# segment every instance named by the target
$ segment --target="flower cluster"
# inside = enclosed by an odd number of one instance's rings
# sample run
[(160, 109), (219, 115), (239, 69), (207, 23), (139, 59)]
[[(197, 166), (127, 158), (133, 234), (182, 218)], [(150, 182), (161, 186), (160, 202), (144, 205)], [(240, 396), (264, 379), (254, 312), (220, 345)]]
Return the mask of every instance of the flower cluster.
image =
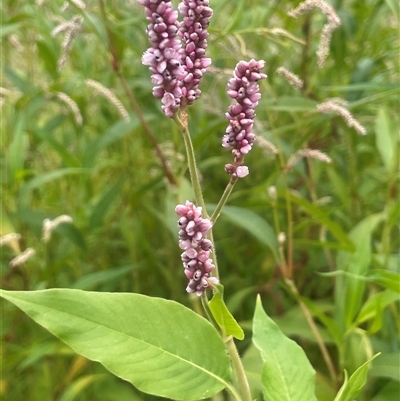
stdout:
[(205, 57), (205, 52), (208, 34), (207, 29), (213, 11), (209, 6), (209, 0), (183, 0), (179, 6), (179, 10), (183, 16), (183, 21), (178, 23), (178, 12), (174, 10), (171, 1), (165, 0), (137, 0), (141, 5), (145, 6), (148, 23), (147, 31), (151, 46), (142, 56), (142, 63), (149, 66), (152, 73), (152, 81), (155, 86), (152, 94), (157, 98), (162, 99), (162, 108), (167, 117), (172, 117), (180, 106), (182, 101), (186, 104), (192, 104), (201, 94), (198, 86), (207, 67), (211, 64), (211, 60)]
[(244, 157), (251, 149), (255, 138), (253, 131), (253, 127), (255, 114), (255, 109), (261, 97), (259, 90), (258, 80), (268, 77), (260, 72), (266, 63), (263, 60), (257, 61), (253, 59), (248, 62), (241, 61), (236, 65), (233, 78), (229, 79), (227, 95), (236, 100), (236, 103), (230, 106), (226, 114), (229, 124), (222, 141), (222, 145), (227, 148), (231, 147), (234, 158), (234, 164), (226, 164), (225, 171), (234, 177), (242, 178), (248, 174), (248, 167), (242, 166)]
[(196, 293), (199, 297), (203, 293), (205, 289), (210, 287), (209, 281), (217, 283), (218, 279), (215, 277), (210, 277), (211, 273), (215, 268), (210, 257), (210, 253), (212, 246), (212, 242), (206, 238), (206, 234), (212, 228), (212, 223), (209, 219), (201, 218), (202, 208), (196, 206), (187, 200), (184, 205), (178, 205), (175, 210), (180, 217), (178, 221), (179, 231), (179, 247), (184, 250), (181, 256), (186, 275), (189, 281), (186, 291), (190, 293)]
[(147, 31), (152, 47), (145, 52), (142, 57), (142, 63), (149, 66), (152, 73), (152, 82), (156, 85), (153, 89), (153, 95), (157, 98), (161, 98), (163, 104), (162, 108), (167, 116), (172, 117), (179, 106), (182, 93), (179, 82), (184, 78), (184, 71), (180, 62), (180, 55), (181, 45), (180, 41), (177, 37), (178, 29), (178, 24), (177, 20), (178, 14), (176, 10), (173, 10), (171, 1), (149, 0), (138, 0), (139, 3), (145, 6), (146, 10), (147, 20), (150, 22), (148, 26)]
[(188, 104), (191, 104), (202, 95), (198, 87), (203, 75), (206, 71), (207, 67), (211, 65), (211, 58), (205, 58), (205, 51), (207, 47), (207, 40), (208, 34), (207, 30), (210, 18), (212, 17), (213, 12), (209, 5), (209, 0), (183, 0), (180, 4), (178, 8), (183, 17), (183, 21), (180, 23), (178, 35), (183, 39), (183, 47), (181, 51), (182, 65), (185, 71), (185, 77), (182, 85), (182, 94)]

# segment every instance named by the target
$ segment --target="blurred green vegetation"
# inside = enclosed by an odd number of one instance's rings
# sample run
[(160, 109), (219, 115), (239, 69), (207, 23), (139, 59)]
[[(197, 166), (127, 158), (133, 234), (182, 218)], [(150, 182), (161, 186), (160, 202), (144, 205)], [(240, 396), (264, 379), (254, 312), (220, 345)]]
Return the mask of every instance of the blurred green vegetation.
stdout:
[[(202, 84), (203, 97), (190, 109), (189, 121), (205, 197), (211, 208), (219, 199), (228, 180), (223, 167), (233, 156), (220, 145), (226, 125), (225, 112), (231, 100), (225, 95), (227, 81), (239, 59), (265, 59), (268, 79), (262, 82), (262, 99), (257, 110), (256, 134), (273, 143), (280, 150), (276, 158), (257, 145), (246, 158), (251, 174), (237, 184), (226, 211), (213, 229), (227, 304), (246, 332), (247, 338), (238, 345), (245, 358), (252, 380), (257, 387), (257, 360), (248, 344), (256, 294), (260, 292), (266, 312), (304, 348), (317, 373), (318, 398), (322, 401), (333, 401), (345, 367), (351, 373), (374, 353), (383, 352), (373, 363), (368, 382), (358, 401), (396, 401), (399, 393), (399, 209), (398, 204), (399, 112), (399, 5), (395, 0), (331, 1), (343, 24), (333, 34), (330, 55), (323, 69), (318, 69), (315, 52), (326, 17), (317, 11), (294, 19), (285, 14), (300, 1), (211, 0), (214, 16), (211, 23), (208, 52), (214, 63)], [(70, 1), (64, 10), (63, 1), (4, 0), (1, 4), (1, 101), (2, 235), (12, 232), (21, 233), (21, 241), (2, 247), (1, 268), (4, 289), (31, 290), (55, 287), (81, 288), (87, 290), (136, 292), (175, 300), (195, 308), (197, 302), (186, 294), (177, 239), (175, 205), (192, 197), (182, 138), (171, 120), (163, 116), (159, 102), (151, 96), (152, 86), (148, 69), (141, 64), (141, 55), (148, 45), (144, 10), (133, 0), (107, 0), (103, 15), (98, 1), (90, 0), (82, 11)], [(1, 398), (8, 401), (66, 400), (156, 400), (112, 376), (99, 365), (78, 356), (8, 303), (2, 303), (3, 364), (0, 386)], [(277, 258), (276, 236), (284, 231), (293, 249), (294, 282), (313, 316), (332, 356), (338, 376), (331, 380), (313, 335), (290, 289), (282, 280)], [(121, 75), (127, 81), (172, 170), (178, 185), (169, 184), (153, 147), (111, 62), (117, 57)], [(318, 113), (315, 105), (335, 96), (347, 100), (350, 112), (368, 131), (362, 137), (339, 116)], [(82, 31), (75, 37), (64, 68), (57, 70), (65, 34), (52, 35), (53, 28), (79, 14), (82, 18)], [(287, 173), (284, 168), (290, 155), (303, 148), (319, 149), (333, 160), (329, 165), (316, 160), (303, 159)], [(116, 107), (84, 82), (90, 78), (111, 89), (131, 115), (129, 123), (121, 118)], [(73, 224), (60, 224), (48, 243), (42, 240), (43, 220), (65, 214), (73, 217)], [(307, 81), (303, 90), (296, 89), (274, 71), (283, 65)], [(24, 265), (9, 267), (9, 261), (28, 246), (37, 251)], [(67, 104), (58, 97), (60, 91), (75, 101), (84, 120), (81, 126)], [(278, 196), (276, 204), (269, 198), (268, 187), (276, 185)], [(110, 50), (108, 36), (112, 35), (115, 47)]]

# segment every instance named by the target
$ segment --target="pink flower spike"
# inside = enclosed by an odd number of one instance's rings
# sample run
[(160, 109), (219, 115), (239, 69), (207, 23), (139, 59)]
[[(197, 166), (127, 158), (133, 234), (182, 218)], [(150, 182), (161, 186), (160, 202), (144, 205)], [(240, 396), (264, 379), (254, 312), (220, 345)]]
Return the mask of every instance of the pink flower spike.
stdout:
[(258, 80), (268, 77), (260, 71), (266, 65), (263, 60), (257, 61), (253, 59), (248, 62), (241, 61), (236, 65), (233, 76), (229, 81), (227, 94), (237, 102), (229, 107), (226, 116), (229, 123), (222, 141), (222, 146), (226, 148), (232, 148), (232, 153), (234, 156), (234, 164), (226, 164), (225, 171), (234, 178), (242, 178), (249, 174), (248, 168), (242, 165), (245, 155), (249, 153), (252, 147), (255, 137), (253, 129), (255, 114), (255, 110), (261, 97), (259, 90)]
[(201, 96), (201, 92), (198, 87), (206, 70), (211, 64), (211, 58), (205, 58), (205, 51), (207, 47), (208, 28), (209, 22), (214, 12), (209, 6), (209, 0), (182, 0), (178, 7), (179, 11), (183, 15), (183, 20), (179, 25), (178, 35), (182, 38), (183, 46), (180, 52), (185, 76), (182, 83), (182, 90), (185, 103), (189, 105)]
[(149, 66), (150, 70), (153, 74), (152, 81), (157, 87), (153, 89), (153, 93), (156, 98), (163, 98), (163, 103), (162, 108), (164, 112), (168, 117), (172, 117), (180, 106), (181, 90), (176, 90), (180, 85), (181, 80), (185, 77), (185, 72), (181, 65), (180, 58), (181, 43), (177, 37), (178, 30), (177, 11), (173, 9), (171, 1), (165, 0), (138, 0), (139, 4), (143, 5), (146, 10), (147, 19), (149, 23), (147, 31), (151, 46), (142, 56), (142, 63)]
[(185, 250), (181, 255), (182, 262), (185, 270), (185, 274), (189, 281), (186, 291), (190, 293), (195, 293), (200, 296), (210, 286), (208, 281), (211, 277), (211, 273), (215, 268), (210, 257), (210, 253), (212, 248), (212, 242), (204, 237), (212, 227), (212, 223), (209, 219), (201, 218), (201, 207), (196, 207), (193, 203), (186, 201), (185, 205), (177, 205), (175, 210), (180, 217), (178, 221), (179, 231), (179, 247)]

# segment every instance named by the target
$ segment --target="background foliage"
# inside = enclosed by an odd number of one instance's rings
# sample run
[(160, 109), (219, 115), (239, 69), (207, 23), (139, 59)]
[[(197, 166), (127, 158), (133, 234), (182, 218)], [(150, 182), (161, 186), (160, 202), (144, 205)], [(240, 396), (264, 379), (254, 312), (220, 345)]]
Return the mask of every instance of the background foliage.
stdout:
[[(202, 179), (205, 198), (211, 207), (217, 202), (228, 180), (223, 168), (232, 158), (220, 145), (226, 125), (224, 114), (229, 104), (225, 85), (238, 59), (266, 59), (268, 79), (262, 83), (263, 98), (258, 109), (256, 133), (274, 143), (280, 153), (274, 158), (259, 145), (246, 159), (251, 175), (239, 182), (214, 232), (227, 305), (245, 330), (246, 338), (239, 346), (255, 389), (260, 378), (259, 355), (249, 344), (256, 294), (260, 293), (264, 308), (282, 330), (302, 346), (317, 372), (318, 400), (332, 400), (342, 380), (343, 367), (351, 374), (377, 351), (383, 354), (374, 360), (368, 382), (358, 400), (396, 400), (399, 390), (399, 313), (398, 309), (399, 237), (398, 176), (399, 43), (398, 39), (399, 7), (395, 0), (332, 1), (343, 23), (333, 36), (330, 56), (324, 69), (317, 69), (315, 52), (325, 17), (318, 12), (294, 20), (286, 15), (299, 1), (251, 1), (213, 0), (214, 15), (210, 28), (209, 52), (214, 67), (202, 83), (203, 97), (190, 110), (190, 125)], [(63, 287), (101, 291), (134, 292), (172, 299), (196, 309), (196, 301), (186, 295), (177, 242), (175, 204), (192, 198), (181, 137), (172, 122), (162, 115), (159, 102), (152, 97), (149, 73), (139, 58), (148, 46), (144, 10), (133, 1), (107, 0), (105, 21), (97, 1), (88, 1), (84, 12), (72, 4), (62, 12), (63, 1), (6, 0), (1, 3), (2, 73), (2, 141), (2, 234), (21, 232), (22, 240), (2, 248), (3, 288), (17, 290)], [(0, 390), (4, 400), (155, 400), (112, 376), (103, 367), (78, 356), (8, 303), (2, 305), (3, 369)], [(283, 231), (293, 240), (294, 282), (316, 321), (337, 369), (337, 380), (331, 380), (314, 338), (292, 291), (282, 279), (277, 260), (277, 233)], [(122, 74), (126, 79), (169, 162), (179, 185), (169, 185), (151, 144), (112, 65), (106, 30), (113, 32)], [(318, 114), (315, 105), (332, 96), (346, 99), (354, 116), (367, 128), (367, 136), (361, 137), (338, 116)], [(62, 35), (54, 37), (50, 33), (61, 22), (77, 15), (83, 15), (83, 31), (75, 38), (65, 67), (59, 72), (56, 66), (61, 54)], [(302, 161), (287, 173), (284, 169), (288, 157), (300, 148), (318, 148), (334, 160), (329, 166), (314, 160)], [(114, 91), (130, 113), (130, 122), (123, 121), (115, 107), (85, 84), (86, 79), (94, 79)], [(49, 242), (41, 241), (43, 219), (68, 213), (75, 222), (59, 226)], [(308, 81), (305, 91), (294, 89), (274, 71), (282, 64)], [(10, 269), (9, 261), (28, 246), (37, 252), (26, 264)], [(63, 91), (77, 103), (84, 122), (80, 126), (69, 108), (56, 95)], [(270, 199), (267, 188), (274, 184), (279, 191), (276, 204)], [(334, 273), (345, 270), (353, 276)], [(293, 217), (288, 220), (288, 205)]]

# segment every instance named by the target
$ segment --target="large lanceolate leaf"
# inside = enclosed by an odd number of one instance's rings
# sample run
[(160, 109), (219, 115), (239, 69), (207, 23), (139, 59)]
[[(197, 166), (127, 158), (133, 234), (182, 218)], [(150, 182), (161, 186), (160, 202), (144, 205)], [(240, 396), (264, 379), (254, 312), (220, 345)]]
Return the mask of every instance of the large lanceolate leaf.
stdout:
[(90, 359), (101, 363), (114, 374), (130, 382), (144, 392), (179, 400), (187, 401), (210, 397), (226, 387), (230, 374), (230, 365), (223, 342), (216, 331), (208, 321), (182, 305), (172, 301), (129, 293), (100, 293), (69, 289), (52, 289), (39, 291), (1, 291), (0, 295), (20, 308), (33, 319), (67, 344), (80, 354)]
[(316, 401), (315, 392), (315, 372), (301, 347), (284, 335), (272, 319), (269, 318), (263, 309), (260, 298), (258, 296), (253, 324), (253, 342), (260, 351), (264, 363), (262, 375), (263, 390), (265, 398), (269, 401)]

